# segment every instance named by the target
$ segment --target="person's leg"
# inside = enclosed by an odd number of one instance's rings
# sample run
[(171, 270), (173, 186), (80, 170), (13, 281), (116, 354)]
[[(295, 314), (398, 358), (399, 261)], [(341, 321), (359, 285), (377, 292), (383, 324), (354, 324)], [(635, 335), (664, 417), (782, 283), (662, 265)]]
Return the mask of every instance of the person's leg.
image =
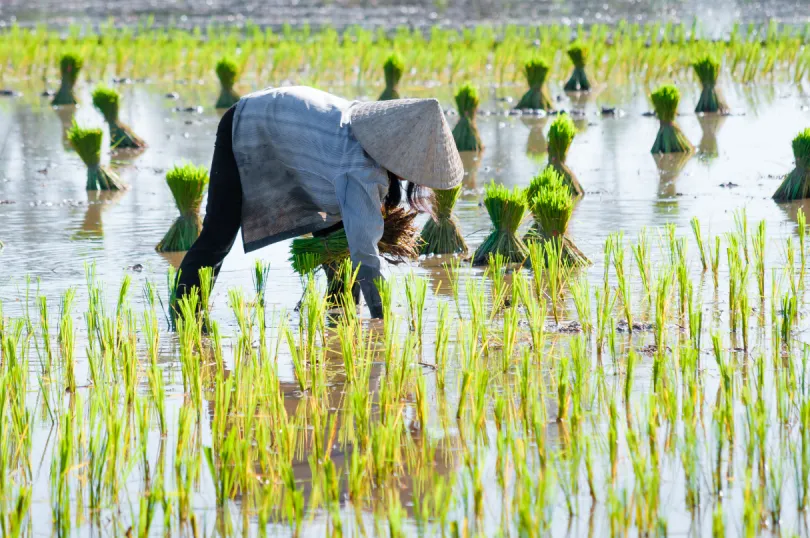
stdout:
[(204, 267), (213, 267), (214, 277), (218, 275), (223, 261), (235, 242), (241, 223), (242, 191), (240, 178), (232, 147), (232, 127), (235, 107), (231, 107), (223, 116), (219, 124), (210, 173), (206, 211), (200, 236), (186, 254), (181, 264), (177, 290), (178, 301), (194, 287), (199, 287), (199, 270)]

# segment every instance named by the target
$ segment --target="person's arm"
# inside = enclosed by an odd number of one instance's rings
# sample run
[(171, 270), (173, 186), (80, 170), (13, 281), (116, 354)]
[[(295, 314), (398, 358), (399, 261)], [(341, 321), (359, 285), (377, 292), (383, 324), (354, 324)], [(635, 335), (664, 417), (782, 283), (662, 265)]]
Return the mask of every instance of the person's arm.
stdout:
[(337, 197), (341, 208), (342, 218), (348, 241), (351, 259), (355, 268), (359, 265), (358, 282), (372, 317), (381, 318), (383, 314), (381, 297), (375, 283), (378, 279), (382, 279), (382, 260), (379, 254), (378, 244), (383, 234), (384, 223), (380, 193), (381, 186), (386, 185), (387, 177), (377, 169), (369, 169), (361, 172), (353, 172), (338, 179), (335, 183)]

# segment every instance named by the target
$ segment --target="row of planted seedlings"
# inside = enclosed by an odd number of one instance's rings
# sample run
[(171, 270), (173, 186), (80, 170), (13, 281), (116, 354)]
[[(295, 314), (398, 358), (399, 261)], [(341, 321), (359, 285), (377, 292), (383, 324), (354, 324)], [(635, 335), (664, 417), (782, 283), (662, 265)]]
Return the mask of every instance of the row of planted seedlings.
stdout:
[(736, 24), (725, 40), (703, 39), (700, 24), (692, 26), (651, 23), (642, 26), (621, 21), (613, 26), (599, 24), (574, 28), (560, 24), (532, 27), (509, 25), (498, 27), (482, 26), (461, 30), (435, 27), (427, 31), (399, 27), (388, 32), (351, 27), (341, 32), (329, 27), (314, 32), (306, 26), (277, 32), (249, 25), (244, 29), (234, 28), (183, 29), (150, 27), (86, 29), (72, 26), (64, 35), (38, 27), (24, 28), (14, 25), (0, 35), (1, 82), (24, 79), (39, 83), (55, 75), (52, 70), (66, 49), (85, 57), (87, 75), (92, 79), (124, 78), (175, 81), (210, 80), (211, 66), (224, 56), (230, 58), (251, 87), (264, 85), (269, 81), (295, 79), (312, 85), (377, 84), (379, 70), (392, 50), (400, 52), (409, 70), (408, 83), (418, 88), (436, 82), (452, 84), (457, 80), (478, 77), (483, 84), (509, 85), (518, 82), (524, 60), (540, 51), (551, 65), (550, 81), (564, 83), (578, 62), (564, 53), (575, 39), (591, 51), (591, 68), (596, 79), (608, 85), (636, 81), (647, 83), (674, 76), (685, 81), (694, 57), (708, 52), (718, 57), (727, 68), (729, 79), (745, 82), (770, 79), (799, 82), (806, 78), (810, 54), (804, 46), (810, 36), (807, 28), (773, 23), (759, 27), (750, 24), (745, 30)]
[[(59, 536), (90, 528), (142, 536), (168, 530), (192, 533), (274, 533), (282, 526), (298, 536), (316, 528), (329, 534), (488, 534), (502, 528), (525, 535), (562, 534), (576, 520), (600, 535), (659, 534), (689, 530), (721, 537), (733, 532), (753, 537), (766, 528), (797, 529), (806, 516), (810, 467), (810, 402), (806, 378), (810, 352), (799, 340), (806, 279), (806, 221), (800, 212), (798, 233), (777, 246), (767, 236), (764, 222), (751, 229), (742, 211), (730, 233), (709, 237), (693, 219), (691, 236), (679, 236), (674, 226), (642, 232), (628, 249), (623, 234), (611, 234), (593, 278), (567, 264), (561, 240), (529, 243), (530, 271), (516, 269), (501, 255), (492, 255), (483, 280), (457, 258), (445, 265), (448, 285), (429, 296), (430, 282), (416, 274), (381, 285), (385, 317), (380, 325), (363, 322), (348, 291), (341, 295), (342, 312), (328, 314), (326, 296), (311, 273), (304, 278), (304, 296), (297, 316), (266, 312), (267, 266), (257, 264), (254, 293), (227, 291), (234, 335), (224, 336), (211, 306), (212, 270), (203, 269), (200, 289), (180, 302), (178, 314), (163, 320), (161, 293), (147, 281), (137, 302), (127, 276), (110, 302), (91, 268), (87, 268), (86, 307), (78, 307), (76, 290), (70, 288), (56, 304), (27, 285), (16, 316), (0, 315), (0, 464), (3, 470), (2, 527), (12, 537), (53, 526)], [(349, 291), (356, 274), (344, 263), (339, 275)], [(559, 333), (575, 319), (580, 329), (572, 334)], [(170, 321), (177, 335), (161, 330)]]

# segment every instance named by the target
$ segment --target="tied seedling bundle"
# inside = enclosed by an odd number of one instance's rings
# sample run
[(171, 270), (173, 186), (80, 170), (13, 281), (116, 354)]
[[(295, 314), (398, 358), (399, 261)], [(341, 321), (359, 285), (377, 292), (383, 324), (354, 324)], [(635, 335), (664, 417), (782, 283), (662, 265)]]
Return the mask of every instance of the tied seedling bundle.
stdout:
[(176, 166), (167, 172), (166, 181), (171, 191), (180, 214), (166, 234), (156, 247), (157, 252), (178, 252), (187, 251), (198, 238), (202, 228), (202, 221), (199, 212), (203, 197), (209, 181), (209, 174), (204, 166), (195, 166), (191, 164), (185, 164), (180, 166)]
[(721, 91), (716, 87), (720, 69), (720, 63), (712, 57), (707, 55), (697, 60), (692, 66), (702, 85), (702, 91), (697, 105), (695, 111), (697, 113), (714, 113), (727, 114), (729, 111), (729, 107), (724, 98)]
[(388, 100), (399, 99), (400, 95), (398, 91), (398, 86), (404, 71), (404, 62), (399, 54), (394, 53), (387, 58), (383, 66), (385, 81), (385, 88), (378, 100), (383, 101)]
[(794, 139), (792, 143), (793, 151), (795, 159), (795, 167), (785, 178), (782, 183), (774, 194), (773, 199), (778, 202), (784, 202), (801, 199), (810, 198), (810, 128), (808, 128), (798, 134)]
[(237, 65), (231, 58), (223, 58), (216, 64), (216, 73), (221, 85), (221, 92), (216, 104), (216, 109), (228, 109), (239, 101), (240, 97), (233, 89), (234, 85), (239, 74), (239, 70)]
[(119, 120), (120, 95), (115, 89), (104, 87), (99, 87), (92, 93), (93, 104), (102, 114), (109, 127), (110, 133), (110, 145), (114, 148), (125, 148), (130, 149), (147, 147), (145, 142), (133, 133), (131, 129)]
[(475, 121), (475, 117), (479, 104), (479, 97), (478, 90), (468, 82), (462, 86), (455, 95), (455, 100), (460, 118), (452, 132), (454, 140), (459, 151), (472, 151), (479, 152), (483, 150), (483, 146)]
[(561, 253), (569, 266), (591, 264), (588, 259), (573, 243), (566, 235), (567, 228), (573, 211), (574, 201), (570, 191), (563, 177), (555, 170), (549, 167), (533, 179), (527, 191), (527, 197), (534, 221), (528, 233), (524, 238), (525, 242), (534, 241), (543, 242), (556, 241), (560, 242)]
[(566, 163), (567, 154), (577, 131), (572, 119), (568, 115), (562, 114), (557, 117), (552, 123), (549, 130), (548, 139), (548, 146), (549, 160), (548, 167), (552, 168), (561, 176), (571, 192), (572, 196), (579, 197), (584, 195), (584, 191), (577, 179)]
[(542, 110), (549, 111), (553, 110), (553, 104), (551, 98), (545, 85), (548, 74), (550, 70), (550, 66), (546, 60), (538, 58), (533, 58), (526, 62), (524, 66), (524, 74), (529, 85), (529, 89), (522, 97), (514, 109), (523, 110)]
[(474, 253), (473, 260), (473, 265), (483, 265), (487, 263), (491, 255), (499, 254), (509, 263), (523, 263), (528, 255), (528, 250), (524, 242), (518, 235), (518, 229), (527, 214), (528, 208), (524, 192), (516, 186), (512, 191), (500, 184), (491, 183), (486, 187), (484, 203), (492, 223), (492, 230), (490, 234)]
[(657, 116), (660, 122), (659, 130), (651, 152), (657, 154), (692, 152), (693, 146), (681, 131), (675, 120), (680, 97), (679, 89), (672, 85), (664, 85), (650, 95)]
[(591, 90), (591, 84), (585, 72), (585, 66), (588, 60), (589, 50), (585, 45), (579, 42), (575, 42), (568, 48), (567, 53), (574, 66), (574, 71), (564, 87), (565, 92), (572, 92), (581, 91), (586, 92)]
[(87, 180), (86, 189), (91, 191), (98, 190), (120, 190), (124, 188), (117, 174), (100, 164), (102, 139), (103, 135), (102, 130), (98, 128), (82, 128), (74, 122), (72, 126), (68, 131), (68, 139), (72, 147), (78, 154), (87, 167)]
[(461, 185), (452, 189), (435, 191), (433, 199), (433, 215), (426, 223), (421, 233), (422, 246), (421, 253), (427, 255), (432, 254), (436, 255), (466, 253), (468, 249), (466, 242), (461, 234), (458, 221), (453, 213), (454, 208), (461, 193)]
[(75, 53), (66, 53), (60, 59), (61, 84), (52, 101), (52, 105), (76, 105), (77, 101), (74, 94), (74, 89), (78, 76), (83, 64), (83, 58), (79, 55)]
[[(341, 261), (350, 256), (349, 247), (345, 229), (340, 229), (326, 236), (297, 238), (292, 242), (290, 259), (293, 268), (297, 273), (304, 275), (320, 266), (332, 265), (337, 268)], [(384, 228), (383, 235), (378, 244), (379, 252), (385, 259), (394, 264), (398, 264), (410, 259), (416, 259), (419, 254), (419, 233), (414, 223), (417, 213), (398, 207), (388, 211), (384, 216)]]

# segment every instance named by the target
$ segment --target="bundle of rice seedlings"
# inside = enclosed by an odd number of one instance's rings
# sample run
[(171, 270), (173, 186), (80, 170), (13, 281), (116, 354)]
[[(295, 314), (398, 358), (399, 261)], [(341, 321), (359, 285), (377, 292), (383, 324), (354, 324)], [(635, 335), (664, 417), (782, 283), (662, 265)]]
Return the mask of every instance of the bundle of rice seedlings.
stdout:
[(119, 120), (120, 95), (116, 90), (106, 87), (99, 87), (92, 93), (93, 104), (103, 115), (109, 127), (110, 133), (110, 145), (114, 148), (142, 148), (146, 147), (145, 142), (133, 133), (131, 129)]
[[(341, 228), (330, 234), (322, 237), (308, 237), (298, 238), (292, 241), (290, 259), (293, 268), (297, 273), (304, 275), (320, 266), (331, 264), (338, 267), (341, 261), (348, 257), (350, 252), (345, 230)], [(384, 216), (384, 231), (378, 246), (381, 255), (388, 261), (394, 264), (398, 264), (408, 260), (415, 259), (419, 256), (420, 246), (419, 232), (414, 223), (417, 212), (398, 207), (387, 212)]]
[(719, 62), (710, 55), (706, 55), (693, 63), (692, 65), (702, 85), (702, 91), (697, 105), (695, 111), (697, 113), (718, 113), (725, 114), (729, 112), (729, 107), (721, 92), (716, 86), (720, 68)]
[(664, 85), (650, 95), (657, 116), (660, 122), (660, 127), (651, 152), (655, 154), (664, 153), (693, 152), (693, 146), (682, 132), (675, 121), (680, 95), (678, 89), (672, 85)]
[(572, 92), (581, 91), (586, 92), (591, 90), (591, 84), (585, 72), (584, 67), (588, 60), (589, 50), (583, 43), (575, 42), (568, 49), (567, 53), (569, 57), (574, 65), (574, 71), (564, 87), (565, 92)]
[(81, 128), (74, 122), (68, 133), (68, 139), (72, 147), (78, 154), (87, 167), (87, 190), (119, 190), (125, 188), (117, 174), (100, 164), (101, 156), (101, 147), (103, 134), (100, 128)]
[(571, 195), (575, 197), (579, 197), (584, 195), (584, 190), (571, 170), (566, 164), (567, 154), (577, 131), (573, 121), (567, 114), (561, 114), (551, 124), (548, 135), (548, 147), (549, 161), (548, 166), (554, 169), (561, 175), (571, 191)]
[(427, 255), (453, 254), (466, 253), (468, 249), (466, 242), (461, 234), (458, 221), (453, 212), (454, 208), (461, 193), (461, 185), (451, 189), (434, 191), (433, 202), (433, 215), (425, 225), (421, 233), (422, 246), (421, 253)]
[(228, 109), (239, 101), (240, 97), (233, 88), (239, 73), (237, 64), (231, 59), (226, 57), (219, 60), (216, 66), (216, 73), (221, 85), (221, 92), (216, 104), (216, 109)]
[(566, 235), (567, 228), (571, 217), (574, 205), (574, 200), (564, 178), (555, 170), (549, 167), (535, 177), (527, 190), (527, 198), (534, 220), (531, 229), (523, 239), (528, 242), (533, 241), (545, 242), (552, 241), (559, 241), (565, 261), (570, 266), (591, 264), (589, 260), (573, 243)]
[(386, 100), (399, 99), (398, 85), (404, 71), (404, 63), (401, 56), (396, 53), (392, 53), (386, 60), (383, 66), (385, 81), (385, 88), (378, 100), (382, 101)]
[(523, 263), (528, 255), (528, 249), (517, 233), (518, 228), (526, 216), (528, 209), (525, 193), (516, 186), (512, 191), (502, 185), (493, 182), (486, 187), (484, 204), (492, 222), (492, 230), (490, 234), (474, 253), (473, 260), (473, 265), (483, 265), (487, 263), (491, 255), (500, 254), (509, 263)]
[(74, 87), (83, 64), (83, 58), (79, 55), (75, 53), (65, 53), (60, 59), (61, 84), (52, 101), (51, 105), (75, 105), (77, 101), (74, 94)]
[(550, 66), (546, 60), (538, 58), (533, 58), (526, 62), (524, 66), (524, 73), (530, 89), (524, 94), (514, 109), (529, 110), (541, 110), (550, 111), (554, 108), (551, 98), (545, 85), (546, 79), (550, 70)]
[(452, 132), (457, 148), (460, 152), (467, 151), (472, 151), (479, 152), (483, 150), (483, 146), (475, 121), (475, 117), (479, 103), (478, 89), (466, 82), (458, 91), (455, 96), (455, 100), (460, 118)]
[(782, 183), (774, 194), (773, 199), (778, 202), (783, 202), (801, 199), (810, 198), (810, 128), (808, 128), (798, 134), (794, 139), (792, 143), (793, 151), (795, 159), (795, 167), (785, 178)]
[(199, 212), (203, 197), (209, 181), (209, 174), (204, 166), (196, 166), (189, 163), (183, 165), (175, 166), (166, 173), (166, 181), (173, 195), (180, 214), (166, 234), (156, 247), (157, 252), (176, 252), (187, 251), (198, 238), (202, 228), (202, 221)]

